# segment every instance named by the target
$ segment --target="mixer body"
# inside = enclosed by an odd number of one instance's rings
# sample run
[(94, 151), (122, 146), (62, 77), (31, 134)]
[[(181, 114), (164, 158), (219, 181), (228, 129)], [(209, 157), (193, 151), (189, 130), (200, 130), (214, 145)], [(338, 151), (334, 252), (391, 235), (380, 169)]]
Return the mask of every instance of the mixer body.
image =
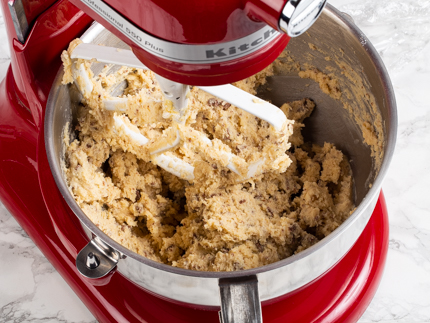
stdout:
[(250, 76), (260, 71), (274, 61), (286, 46), (291, 36), (295, 36), (305, 31), (317, 19), (325, 4), (325, 0), (297, 1), (274, 0), (270, 1), (252, 0), (171, 1), (151, 0), (127, 2), (114, 0), (103, 1), (99, 0), (72, 0), (73, 3), (132, 47), (135, 54), (143, 63), (157, 74), (177, 82), (190, 85), (216, 85), (234, 82)]

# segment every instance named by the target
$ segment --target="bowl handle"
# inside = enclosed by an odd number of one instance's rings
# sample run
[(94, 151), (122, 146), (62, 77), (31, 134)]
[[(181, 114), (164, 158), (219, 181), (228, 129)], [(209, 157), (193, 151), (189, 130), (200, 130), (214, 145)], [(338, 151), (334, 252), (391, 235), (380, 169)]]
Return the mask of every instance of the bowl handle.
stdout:
[(76, 260), (76, 266), (79, 272), (84, 276), (88, 278), (95, 279), (103, 277), (116, 268), (118, 261), (120, 257), (119, 253), (104, 243), (97, 237), (94, 237), (78, 254)]
[(261, 323), (262, 321), (261, 306), (258, 289), (258, 280), (256, 275), (248, 276), (236, 278), (225, 278), (219, 279), (219, 283), (221, 303), (221, 309), (219, 313), (220, 321), (222, 323)]

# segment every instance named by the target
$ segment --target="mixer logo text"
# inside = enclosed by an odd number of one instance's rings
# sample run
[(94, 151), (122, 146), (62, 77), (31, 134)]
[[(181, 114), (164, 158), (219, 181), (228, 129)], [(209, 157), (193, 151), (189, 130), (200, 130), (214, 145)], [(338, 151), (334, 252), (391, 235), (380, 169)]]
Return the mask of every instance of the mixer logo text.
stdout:
[(145, 46), (150, 48), (155, 51), (157, 51), (161, 53), (165, 52), (164, 51), (163, 49), (159, 47), (148, 41), (145, 41), (144, 44)]
[(206, 50), (206, 58), (210, 59), (218, 57), (234, 56), (239, 53), (242, 54), (245, 52), (251, 51), (252, 52), (255, 47), (257, 47), (271, 38), (277, 32), (273, 29), (264, 32), (264, 34), (254, 40), (241, 44), (237, 46), (232, 46), (227, 48), (223, 47), (213, 50)]

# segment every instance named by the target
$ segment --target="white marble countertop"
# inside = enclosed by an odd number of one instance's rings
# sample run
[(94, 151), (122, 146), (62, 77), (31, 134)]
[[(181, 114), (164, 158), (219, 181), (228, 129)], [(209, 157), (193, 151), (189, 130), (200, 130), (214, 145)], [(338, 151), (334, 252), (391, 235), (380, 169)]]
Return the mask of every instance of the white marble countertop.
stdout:
[[(377, 49), (387, 67), (393, 83), (398, 105), (399, 125), (396, 151), (383, 187), (388, 207), (390, 222), (390, 245), (385, 272), (379, 288), (372, 302), (359, 322), (364, 323), (370, 322), (391, 323), (430, 322), (430, 200), (429, 196), (430, 170), (430, 104), (427, 97), (430, 93), (430, 0), (409, 1), (405, 0), (330, 0), (331, 4), (351, 16)], [(24, 232), (0, 202), (0, 322), (95, 322), (94, 318)], [(4, 21), (0, 12), (0, 81), (5, 76), (10, 56), (6, 41)]]

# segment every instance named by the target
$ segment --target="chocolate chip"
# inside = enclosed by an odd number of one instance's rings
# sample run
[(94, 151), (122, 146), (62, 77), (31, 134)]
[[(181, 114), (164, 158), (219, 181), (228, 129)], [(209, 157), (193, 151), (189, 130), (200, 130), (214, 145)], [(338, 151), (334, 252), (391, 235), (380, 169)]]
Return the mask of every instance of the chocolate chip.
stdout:
[(223, 106), (223, 110), (225, 111), (229, 109), (228, 108), (232, 105), (229, 103), (225, 103), (221, 106)]
[(263, 252), (265, 249), (265, 247), (258, 242), (255, 244), (257, 249), (259, 252)]
[(207, 102), (208, 105), (211, 106), (218, 106), (220, 104), (219, 101), (214, 98), (210, 98)]
[(298, 231), (298, 227), (297, 223), (293, 223), (289, 228), (289, 231), (292, 232), (293, 232), (293, 233)]
[(136, 192), (136, 201), (140, 200), (141, 196), (141, 191), (137, 189)]

